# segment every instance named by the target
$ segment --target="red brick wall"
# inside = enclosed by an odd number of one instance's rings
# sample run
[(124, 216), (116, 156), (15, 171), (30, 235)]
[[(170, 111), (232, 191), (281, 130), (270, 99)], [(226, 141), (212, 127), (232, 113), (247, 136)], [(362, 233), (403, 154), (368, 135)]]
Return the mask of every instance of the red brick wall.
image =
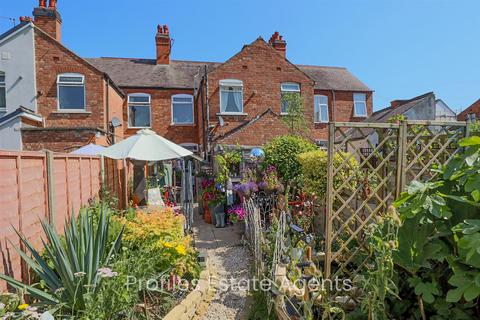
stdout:
[[(171, 96), (178, 94), (189, 94), (193, 95), (193, 90), (188, 89), (182, 90), (184, 89), (141, 89), (123, 88), (124, 94), (143, 93), (150, 94), (151, 98), (151, 104), (150, 108), (151, 116), (151, 129), (160, 135), (176, 143), (198, 143), (198, 134), (197, 127), (198, 125), (196, 113), (197, 108), (194, 105), (194, 113), (195, 125), (172, 125)], [(127, 137), (135, 134), (140, 129), (128, 129), (128, 112), (127, 99), (125, 99), (123, 118), (124, 120), (125, 136)]]
[[(315, 90), (314, 95), (324, 95), (328, 97), (329, 113), (329, 121), (350, 122), (364, 121), (365, 117), (354, 117), (353, 110), (353, 94), (356, 92), (346, 91), (337, 91), (333, 92), (330, 90)], [(328, 124), (324, 123), (315, 123), (314, 128), (311, 132), (314, 139), (327, 140), (328, 138)], [(367, 114), (371, 115), (373, 111), (373, 99), (372, 92), (366, 92)], [(313, 102), (311, 107), (313, 110)]]
[[(305, 105), (313, 105), (313, 80), (282, 57), (280, 53), (271, 47), (262, 40), (258, 39), (250, 45), (244, 47), (241, 52), (213, 71), (209, 75), (209, 90), (208, 94), (210, 109), (210, 121), (214, 123), (218, 122), (217, 112), (220, 113), (220, 102), (219, 81), (223, 79), (237, 79), (243, 81), (243, 96), (244, 112), (248, 115), (240, 116), (222, 116), (228, 125), (224, 130), (230, 130), (242, 123), (249, 120), (262, 113), (270, 107), (275, 113), (280, 113), (281, 103), (281, 92), (280, 87), (282, 82), (293, 82), (300, 83), (301, 92)], [(313, 110), (307, 109), (307, 117), (313, 118)]]
[(47, 129), (43, 130), (39, 129), (32, 130), (22, 129), (22, 136), (23, 150), (28, 151), (36, 151), (46, 149), (57, 152), (70, 152), (90, 143), (96, 143), (96, 130), (77, 130), (73, 129), (69, 130), (63, 130), (61, 129), (57, 130)]
[[(35, 34), (36, 76), (37, 89), (41, 94), (38, 98), (38, 113), (44, 116), (46, 127), (97, 127), (105, 129), (104, 92), (105, 88), (103, 74), (57, 42), (36, 29)], [(86, 113), (63, 113), (58, 112), (57, 96), (57, 75), (61, 73), (79, 73), (85, 75), (86, 99)]]
[(236, 145), (261, 146), (267, 143), (277, 136), (285, 134), (289, 129), (278, 116), (272, 113), (268, 113), (257, 121), (240, 129), (234, 133), (225, 137), (224, 139), (220, 139), (217, 143), (219, 144)]
[[(268, 108), (279, 114), (281, 102), (281, 92), (280, 87), (282, 82), (295, 82), (300, 83), (301, 93), (304, 100), (305, 118), (309, 125), (311, 138), (326, 140), (328, 135), (327, 124), (314, 124), (314, 94), (322, 94), (328, 96), (330, 117), (330, 121), (361, 121), (365, 118), (353, 118), (353, 92), (345, 91), (335, 91), (335, 109), (333, 106), (334, 102), (332, 90), (314, 90), (314, 81), (286, 60), (281, 55), (262, 40), (257, 40), (232, 58), (209, 74), (209, 89), (210, 121), (215, 125), (218, 121), (217, 113), (220, 113), (219, 81), (223, 79), (238, 79), (243, 81), (243, 89), (244, 111), (248, 115), (240, 116), (223, 116), (227, 126), (218, 130), (220, 134), (228, 131), (260, 114)], [(370, 115), (373, 109), (372, 92), (367, 92), (367, 111)], [(284, 128), (270, 128), (278, 135), (289, 133)], [(248, 140), (238, 142), (244, 145), (252, 145)], [(201, 120), (201, 112), (198, 112), (198, 119)]]
[(466, 109), (460, 113), (457, 117), (458, 120), (461, 121), (466, 121), (467, 119), (467, 115), (472, 113), (476, 115), (476, 119), (479, 120), (480, 118), (480, 99), (479, 99)]

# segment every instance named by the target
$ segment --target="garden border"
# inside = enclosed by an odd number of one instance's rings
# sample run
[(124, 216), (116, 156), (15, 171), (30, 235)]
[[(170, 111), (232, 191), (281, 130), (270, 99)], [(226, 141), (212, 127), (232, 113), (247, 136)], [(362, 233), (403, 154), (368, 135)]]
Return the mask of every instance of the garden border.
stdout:
[(215, 271), (210, 263), (207, 255), (205, 255), (205, 269), (201, 271), (197, 285), (194, 290), (187, 295), (180, 303), (167, 313), (167, 315), (162, 319), (167, 320), (190, 320), (201, 316), (207, 309), (216, 291), (216, 284), (210, 280), (215, 279)]

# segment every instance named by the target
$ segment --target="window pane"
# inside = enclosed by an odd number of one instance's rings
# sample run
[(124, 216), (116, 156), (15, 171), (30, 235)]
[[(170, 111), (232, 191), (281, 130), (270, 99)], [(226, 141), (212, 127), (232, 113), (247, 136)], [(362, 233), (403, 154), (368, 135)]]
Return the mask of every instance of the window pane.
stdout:
[(70, 83), (83, 83), (83, 77), (73, 76), (60, 76), (59, 78), (59, 82)]
[(4, 73), (0, 73), (0, 84), (4, 84), (5, 82), (5, 74)]
[(84, 86), (59, 86), (59, 105), (60, 109), (85, 109), (85, 95)]
[(173, 123), (193, 123), (193, 105), (191, 104), (183, 104), (185, 103), (178, 104), (174, 103), (173, 106)]
[(6, 107), (6, 92), (5, 87), (0, 87), (0, 109), (5, 109)]
[(328, 109), (327, 105), (321, 105), (321, 109), (320, 107), (321, 113), (321, 119), (319, 119), (323, 122), (328, 122)]
[(284, 91), (300, 91), (300, 85), (297, 83), (282, 83), (281, 86), (281, 90)]
[(149, 103), (150, 101), (150, 97), (148, 96), (129, 96), (129, 102), (138, 103)]
[(355, 111), (355, 115), (360, 116), (366, 116), (366, 104), (363, 102), (355, 102), (355, 107), (354, 105)]
[(150, 107), (148, 106), (142, 106), (135, 105), (133, 106), (129, 106), (129, 126), (132, 127), (150, 127)]
[(221, 112), (229, 112), (238, 113), (243, 112), (243, 92), (239, 91), (234, 91), (234, 87), (228, 87), (228, 90), (221, 90)]
[(192, 98), (190, 97), (173, 97), (173, 102), (178, 103), (192, 103)]

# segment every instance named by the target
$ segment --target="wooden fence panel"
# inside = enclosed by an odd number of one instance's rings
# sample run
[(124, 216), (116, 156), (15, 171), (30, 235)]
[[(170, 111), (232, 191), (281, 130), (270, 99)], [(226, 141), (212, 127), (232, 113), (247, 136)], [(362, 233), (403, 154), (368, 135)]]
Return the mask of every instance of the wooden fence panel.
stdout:
[[(44, 235), (40, 220), (52, 218), (58, 230), (62, 232), (66, 219), (73, 213), (77, 214), (80, 208), (88, 205), (91, 199), (98, 198), (101, 187), (101, 158), (97, 157), (54, 153), (49, 155), (44, 152), (14, 152), (0, 150), (0, 208), (2, 208), (0, 222), (0, 256), (2, 260), (0, 268), (0, 273), (11, 275), (17, 279), (28, 282), (28, 271), (13, 247), (12, 243), (18, 248), (22, 247), (14, 228), (20, 231), (37, 249), (41, 249), (41, 240)], [(115, 188), (115, 192), (120, 192), (118, 180), (120, 168), (115, 160), (107, 160), (110, 164), (110, 170), (105, 173), (105, 180)], [(6, 283), (2, 281), (0, 285), (0, 290), (7, 289)], [(49, 207), (49, 197), (53, 203)], [(51, 163), (50, 170), (48, 163)]]

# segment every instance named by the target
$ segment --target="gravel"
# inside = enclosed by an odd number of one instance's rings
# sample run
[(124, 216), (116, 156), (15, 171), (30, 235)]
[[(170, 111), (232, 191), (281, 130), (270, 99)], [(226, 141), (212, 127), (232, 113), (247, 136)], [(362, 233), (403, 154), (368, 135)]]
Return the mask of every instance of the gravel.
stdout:
[[(247, 296), (246, 283), (250, 278), (249, 269), (250, 269), (251, 257), (248, 249), (240, 244), (234, 244), (220, 247), (208, 250), (209, 259), (217, 274), (219, 286), (206, 312), (201, 319), (208, 320), (224, 320), (243, 319), (244, 317)], [(231, 285), (226, 285), (231, 283), (235, 284), (239, 284), (243, 287), (239, 289)]]

